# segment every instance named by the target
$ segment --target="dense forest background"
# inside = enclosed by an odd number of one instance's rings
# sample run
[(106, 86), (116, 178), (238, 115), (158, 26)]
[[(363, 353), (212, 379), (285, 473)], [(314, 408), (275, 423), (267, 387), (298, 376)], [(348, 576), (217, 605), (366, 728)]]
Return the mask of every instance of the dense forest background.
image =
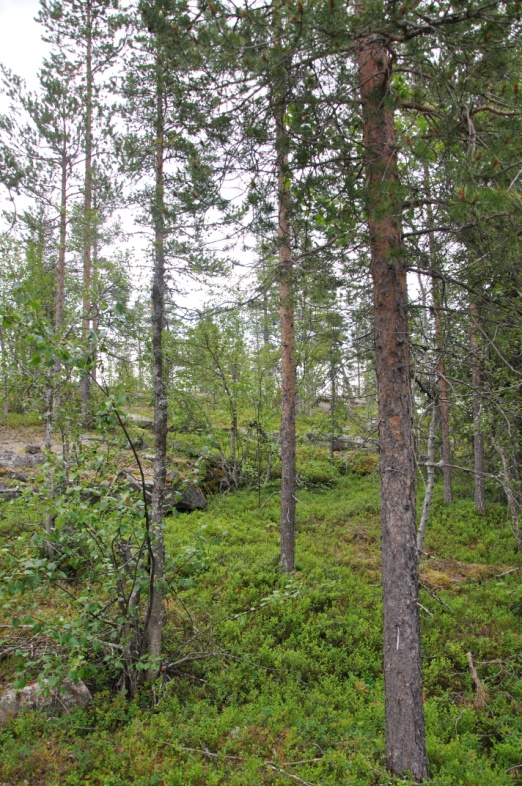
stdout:
[[(10, 783), (184, 784), (353, 783), (509, 784), (520, 778), (520, 595), (522, 482), (520, 178), (522, 174), (520, 6), (518, 2), (340, 2), (188, 3), (177, 0), (41, 0), (38, 21), (50, 49), (33, 92), (5, 66), (0, 73), (5, 113), (0, 116), (0, 365), (2, 417), (0, 456), (1, 593), (0, 677), (13, 704), (2, 710), (2, 779)], [(53, 712), (17, 714), (21, 698), (34, 710), (47, 701)]]

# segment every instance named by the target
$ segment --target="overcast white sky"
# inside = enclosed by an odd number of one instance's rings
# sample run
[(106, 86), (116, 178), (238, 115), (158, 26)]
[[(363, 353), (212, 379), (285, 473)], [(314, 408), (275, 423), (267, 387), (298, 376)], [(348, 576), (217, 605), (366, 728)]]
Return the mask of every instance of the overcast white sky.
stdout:
[(10, 69), (24, 78), (29, 88), (36, 88), (37, 74), (47, 50), (47, 46), (41, 39), (41, 27), (33, 20), (39, 9), (39, 0), (0, 0), (0, 61)]
[[(35, 20), (40, 4), (39, 0), (0, 0), (0, 62), (24, 79), (29, 89), (36, 90), (38, 86), (37, 74), (48, 51), (48, 45), (41, 40), (42, 27)], [(138, 237), (134, 237), (126, 246), (134, 248), (136, 262), (138, 269), (135, 275), (142, 278), (144, 273), (140, 266), (143, 262), (144, 249), (146, 242)], [(198, 307), (201, 303), (202, 297), (202, 291), (191, 292), (189, 296), (182, 299), (186, 305)], [(0, 93), (0, 112), (7, 112), (9, 104)], [(125, 229), (131, 228), (128, 220), (123, 217)]]

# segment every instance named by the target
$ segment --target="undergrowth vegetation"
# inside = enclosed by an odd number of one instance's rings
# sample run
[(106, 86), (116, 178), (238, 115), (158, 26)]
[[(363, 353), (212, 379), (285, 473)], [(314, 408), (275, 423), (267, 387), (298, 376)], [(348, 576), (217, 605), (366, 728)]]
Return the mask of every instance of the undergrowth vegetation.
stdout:
[[(381, 624), (378, 477), (363, 467), (344, 475), (335, 470), (335, 487), (303, 487), (299, 490), (297, 571), (290, 578), (278, 572), (278, 496), (270, 486), (263, 490), (261, 511), (256, 490), (213, 497), (207, 510), (167, 519), (166, 546), (176, 570), (167, 612), (165, 669), (153, 692), (142, 690), (130, 701), (110, 683), (110, 667), (98, 669), (90, 684), (94, 702), (68, 716), (52, 717), (31, 711), (12, 720), (0, 733), (0, 781), (14, 784), (125, 786), (256, 786), (297, 782), (319, 786), (408, 783), (391, 777), (384, 768), (384, 709), (381, 658)], [(421, 569), (425, 706), (432, 785), (443, 786), (508, 786), (522, 776), (520, 765), (521, 631), (520, 555), (515, 554), (505, 509), (491, 502), (486, 517), (477, 516), (471, 500), (463, 494), (447, 509), (436, 495)], [(11, 553), (24, 535), (19, 502), (2, 506), (0, 527)], [(17, 665), (16, 652), (2, 663), (2, 681), (10, 679)], [(469, 669), (470, 652), (486, 698), (481, 702)], [(47, 602), (51, 607), (61, 601), (50, 592)]]

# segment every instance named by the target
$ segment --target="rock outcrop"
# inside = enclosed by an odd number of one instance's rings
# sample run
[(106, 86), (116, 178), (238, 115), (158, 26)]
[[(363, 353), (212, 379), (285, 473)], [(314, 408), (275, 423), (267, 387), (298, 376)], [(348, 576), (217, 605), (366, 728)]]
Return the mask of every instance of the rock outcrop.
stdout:
[(126, 415), (126, 419), (127, 423), (133, 426), (144, 429), (149, 430), (153, 430), (154, 426), (154, 420), (142, 415), (130, 413)]
[[(341, 451), (364, 450), (371, 452), (378, 452), (378, 440), (372, 438), (359, 436), (334, 436), (333, 447), (335, 452)], [(330, 444), (331, 437), (323, 433), (307, 432), (307, 437), (310, 442), (319, 443)]]
[(0, 468), (5, 468), (12, 469), (20, 467), (27, 467), (32, 468), (44, 462), (46, 457), (41, 453), (32, 454), (18, 454), (11, 451), (0, 451)]
[(38, 683), (32, 683), (19, 690), (12, 688), (7, 690), (0, 698), (0, 724), (5, 724), (11, 717), (15, 717), (24, 709), (51, 709), (55, 712), (68, 712), (76, 706), (82, 706), (92, 699), (90, 691), (82, 681), (75, 683), (71, 680), (65, 680), (59, 688), (51, 688), (48, 696)]
[[(165, 515), (169, 513), (174, 509), (180, 512), (192, 512), (196, 510), (202, 510), (206, 508), (207, 501), (202, 491), (190, 481), (184, 480), (174, 474), (170, 473), (167, 475), (165, 501), (163, 511)], [(152, 498), (153, 480), (151, 476), (145, 475), (145, 489), (148, 503), (150, 503)], [(141, 491), (141, 482), (139, 477), (134, 474), (126, 473), (134, 489)]]

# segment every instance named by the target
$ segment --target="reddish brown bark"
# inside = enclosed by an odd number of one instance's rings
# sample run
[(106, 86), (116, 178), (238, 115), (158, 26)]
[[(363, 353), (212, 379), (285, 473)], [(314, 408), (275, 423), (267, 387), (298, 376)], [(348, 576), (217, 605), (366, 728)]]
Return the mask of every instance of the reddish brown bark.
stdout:
[(420, 782), (428, 773), (422, 691), (415, 509), (415, 471), (410, 373), (407, 287), (402, 242), (399, 183), (393, 109), (390, 92), (391, 57), (380, 34), (362, 36), (359, 41), (358, 54), (359, 81), (363, 112), (363, 133), (367, 178), (367, 205), (373, 284), (374, 318), (380, 449), (384, 649), (387, 763), (390, 770), (397, 774), (412, 773)]
[(286, 112), (285, 82), (283, 78), (274, 91), (274, 111), (276, 126), (276, 135), (278, 202), (278, 247), (281, 347), (281, 448), (282, 470), (280, 540), (280, 565), (283, 571), (290, 572), (295, 568), (295, 516), (296, 502), (295, 495), (296, 473), (295, 440), (296, 379), (295, 341), (293, 295), (292, 279), (293, 275), (293, 265), (291, 245), (290, 192), (288, 176), (288, 134), (283, 120)]

